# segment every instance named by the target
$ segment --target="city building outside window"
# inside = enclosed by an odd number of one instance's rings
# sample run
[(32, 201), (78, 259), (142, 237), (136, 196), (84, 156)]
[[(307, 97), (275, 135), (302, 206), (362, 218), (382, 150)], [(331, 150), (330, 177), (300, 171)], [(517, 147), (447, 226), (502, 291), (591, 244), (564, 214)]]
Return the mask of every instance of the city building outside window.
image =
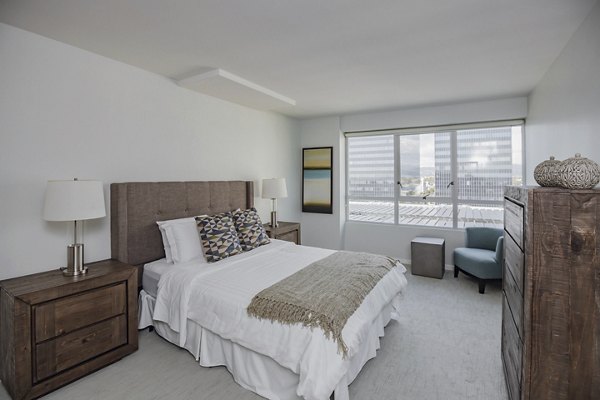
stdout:
[(523, 121), (512, 121), (511, 123), (493, 124), (463, 125), (456, 127), (421, 129), (414, 133), (405, 130), (380, 133), (347, 134), (347, 216), (349, 220), (392, 224), (423, 225), (448, 228), (462, 228), (472, 226), (502, 227), (503, 223), (503, 188), (507, 185), (521, 185), (523, 180)]

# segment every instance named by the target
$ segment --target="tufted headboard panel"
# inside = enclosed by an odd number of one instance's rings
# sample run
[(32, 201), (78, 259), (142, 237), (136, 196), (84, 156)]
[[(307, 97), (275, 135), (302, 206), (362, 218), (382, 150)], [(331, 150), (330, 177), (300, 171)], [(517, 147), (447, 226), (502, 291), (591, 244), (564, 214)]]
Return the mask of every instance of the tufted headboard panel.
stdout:
[(244, 209), (252, 207), (254, 203), (253, 181), (192, 181), (190, 182), (144, 182), (114, 183), (110, 185), (111, 201), (111, 258), (133, 265), (137, 265), (153, 261), (164, 257), (164, 250), (160, 233), (156, 221), (195, 216), (205, 214), (211, 215), (240, 208)]

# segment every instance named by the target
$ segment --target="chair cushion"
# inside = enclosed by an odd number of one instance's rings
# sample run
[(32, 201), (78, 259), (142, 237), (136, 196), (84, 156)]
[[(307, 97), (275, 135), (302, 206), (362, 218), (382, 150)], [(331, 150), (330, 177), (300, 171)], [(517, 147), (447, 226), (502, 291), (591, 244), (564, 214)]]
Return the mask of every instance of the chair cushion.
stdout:
[(502, 279), (502, 274), (501, 265), (495, 261), (495, 251), (473, 248), (456, 248), (454, 251), (454, 265), (459, 267), (462, 270), (478, 278), (485, 279)]
[(467, 227), (466, 230), (466, 247), (470, 248), (474, 248), (492, 250), (496, 250), (498, 238), (503, 236), (503, 229), (498, 228), (480, 227)]

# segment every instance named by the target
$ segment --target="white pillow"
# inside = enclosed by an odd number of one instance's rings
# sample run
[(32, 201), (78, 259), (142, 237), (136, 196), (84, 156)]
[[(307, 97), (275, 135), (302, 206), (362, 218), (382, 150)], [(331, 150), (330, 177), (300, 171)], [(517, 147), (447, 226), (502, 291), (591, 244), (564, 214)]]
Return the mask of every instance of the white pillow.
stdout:
[[(163, 242), (165, 249), (165, 253), (168, 263), (170, 254), (171, 263), (181, 263), (193, 260), (195, 259), (206, 262), (204, 257), (195, 219), (192, 217), (166, 221), (157, 221), (160, 231), (164, 231)], [(167, 253), (167, 247), (169, 250)]]
[(162, 221), (158, 222), (157, 221), (161, 235), (163, 243), (164, 250), (165, 252), (165, 256), (167, 263), (173, 263), (173, 261), (170, 247), (166, 234), (164, 227), (161, 225)]
[(177, 219), (161, 221), (156, 222), (159, 228), (162, 238), (166, 261), (169, 263), (174, 263), (172, 256), (171, 246), (167, 237), (166, 231), (166, 227), (170, 225), (184, 223), (189, 222), (194, 218), (180, 218), (182, 219)]

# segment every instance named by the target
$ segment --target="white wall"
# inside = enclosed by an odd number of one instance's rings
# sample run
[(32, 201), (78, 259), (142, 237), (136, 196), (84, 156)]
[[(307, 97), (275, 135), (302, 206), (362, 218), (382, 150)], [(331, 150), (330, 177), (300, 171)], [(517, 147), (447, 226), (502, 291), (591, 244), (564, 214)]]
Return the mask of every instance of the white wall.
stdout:
[(600, 3), (597, 3), (530, 96), (529, 103), (530, 112), (526, 125), (527, 167), (527, 184), (534, 184), (533, 170), (537, 164), (552, 155), (561, 160), (572, 156), (577, 152), (600, 163)]
[(369, 252), (383, 254), (398, 258), (402, 261), (410, 262), (411, 256), (411, 242), (415, 237), (422, 236), (431, 236), (445, 239), (445, 262), (447, 267), (452, 266), (452, 253), (455, 248), (464, 246), (464, 231), (456, 229), (434, 229), (430, 227), (420, 226), (397, 226), (389, 224), (377, 224), (361, 222), (353, 222), (347, 221), (345, 228), (345, 248), (349, 250)]
[(339, 173), (343, 174), (338, 180), (334, 180), (334, 215), (330, 216), (302, 213), (303, 244), (359, 251), (375, 252), (397, 257), (405, 261), (410, 260), (410, 243), (413, 238), (419, 236), (434, 236), (446, 239), (446, 265), (452, 265), (452, 253), (455, 248), (464, 245), (464, 231), (457, 229), (447, 229), (366, 223), (345, 220), (345, 148), (344, 131), (354, 131), (440, 125), (443, 124), (520, 119), (527, 117), (527, 97), (514, 98), (407, 109), (374, 113), (365, 113), (301, 121), (302, 147), (319, 146), (334, 146), (334, 153), (339, 156), (334, 166), (334, 174)]
[[(271, 113), (264, 113), (196, 93), (179, 87), (166, 78), (0, 23), (0, 170), (0, 279), (46, 270), (64, 265), (67, 245), (73, 240), (67, 223), (42, 221), (41, 212), (46, 182), (50, 179), (98, 179), (104, 182), (108, 209), (108, 186), (110, 182), (184, 180), (258, 180), (276, 175), (287, 178), (289, 197), (278, 202), (280, 220), (298, 220), (300, 216), (300, 142), (298, 121)], [(86, 260), (91, 261), (110, 257), (109, 217), (85, 223)], [(268, 220), (270, 201), (257, 198), (256, 203), (262, 218)]]
[(421, 127), (467, 123), (495, 121), (526, 118), (527, 114), (527, 97), (516, 97), (512, 98), (432, 106), (411, 108), (380, 112), (376, 112), (345, 115), (341, 118), (341, 131), (346, 132)]
[(302, 244), (333, 249), (343, 249), (343, 230), (345, 211), (344, 191), (345, 179), (345, 141), (339, 125), (339, 117), (327, 117), (303, 121), (301, 125), (301, 144), (303, 148), (333, 146), (333, 173), (332, 177), (333, 191), (333, 214), (302, 213)]

